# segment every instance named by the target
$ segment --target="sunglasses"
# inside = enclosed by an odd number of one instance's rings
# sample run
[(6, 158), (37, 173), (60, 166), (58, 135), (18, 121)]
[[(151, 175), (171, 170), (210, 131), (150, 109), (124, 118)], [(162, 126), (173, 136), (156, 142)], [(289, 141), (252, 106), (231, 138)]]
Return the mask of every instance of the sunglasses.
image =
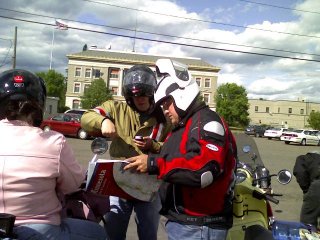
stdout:
[(169, 98), (166, 98), (166, 99), (162, 101), (161, 106), (163, 110), (167, 110), (173, 102), (173, 100), (170, 96)]

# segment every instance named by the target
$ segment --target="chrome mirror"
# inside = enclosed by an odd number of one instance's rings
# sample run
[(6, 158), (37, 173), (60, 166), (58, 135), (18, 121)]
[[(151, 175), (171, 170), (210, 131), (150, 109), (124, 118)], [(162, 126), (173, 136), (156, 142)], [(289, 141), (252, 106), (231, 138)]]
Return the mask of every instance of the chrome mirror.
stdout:
[(91, 145), (91, 149), (93, 153), (100, 155), (104, 154), (108, 149), (108, 143), (106, 139), (107, 138), (97, 137), (99, 138), (95, 138), (92, 142)]

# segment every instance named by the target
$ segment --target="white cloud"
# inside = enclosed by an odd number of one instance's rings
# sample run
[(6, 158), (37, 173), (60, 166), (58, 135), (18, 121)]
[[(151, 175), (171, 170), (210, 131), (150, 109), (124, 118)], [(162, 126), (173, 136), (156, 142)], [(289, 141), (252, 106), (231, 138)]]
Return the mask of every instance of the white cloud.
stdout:
[(294, 84), (291, 82), (285, 81), (287, 82), (276, 80), (277, 79), (263, 78), (265, 79), (260, 79), (252, 82), (248, 87), (248, 89), (251, 93), (256, 94), (266, 95), (276, 93), (274, 94), (282, 93), (285, 91), (286, 91)]
[(242, 87), (243, 83), (240, 76), (237, 74), (219, 74), (218, 79), (218, 85), (229, 83), (236, 83), (237, 85), (241, 85)]
[[(54, 18), (61, 19), (72, 27), (90, 29), (98, 32), (134, 36), (134, 29), (137, 29), (137, 36), (147, 38), (203, 46), (208, 48), (189, 47), (138, 40), (135, 41), (135, 52), (146, 52), (151, 54), (187, 57), (199, 57), (211, 64), (221, 68), (219, 75), (218, 84), (229, 82), (236, 83), (245, 87), (250, 96), (254, 96), (272, 99), (278, 98), (291, 100), (294, 95), (304, 95), (309, 99), (317, 100), (320, 93), (317, 86), (320, 75), (318, 62), (303, 61), (264, 56), (259, 54), (280, 55), (301, 58), (311, 58), (320, 59), (320, 24), (320, 15), (306, 12), (320, 8), (320, 2), (316, 0), (297, 1), (296, 8), (306, 10), (302, 12), (283, 10), (286, 14), (295, 16), (294, 20), (280, 21), (272, 14), (276, 9), (269, 7), (260, 8), (252, 4), (240, 4), (236, 1), (224, 1), (215, 5), (191, 1), (159, 1), (141, 0), (111, 1), (100, 3), (75, 0), (64, 1), (60, 0), (53, 1), (33, 0), (26, 1), (13, 0), (9, 1), (0, 1), (0, 16), (13, 17), (53, 24)], [(2, 40), (1, 38), (13, 38), (15, 25), (18, 27), (17, 66), (35, 71), (48, 71), (53, 27), (49, 26), (1, 18), (0, 24), (1, 30), (0, 41), (0, 63), (7, 63), (1, 70), (11, 67), (12, 48), (10, 49), (10, 42)], [(54, 68), (63, 74), (67, 65), (66, 54), (81, 52), (84, 44), (95, 45), (102, 48), (111, 44), (112, 50), (131, 51), (133, 47), (133, 39), (107, 34), (69, 29), (68, 31), (56, 31), (53, 52), (53, 62)], [(238, 28), (231, 25), (241, 25), (246, 22), (250, 22), (249, 28)], [(29, 13), (37, 15), (30, 15), (1, 9), (6, 8)], [(207, 22), (211, 20), (227, 24), (223, 25)], [(249, 54), (231, 51), (241, 51), (253, 52), (257, 54)], [(205, 21), (193, 21), (184, 18), (203, 19)], [(152, 14), (145, 11), (162, 13), (166, 15)], [(100, 24), (99, 26), (89, 25), (83, 22)], [(261, 20), (256, 20), (263, 14), (267, 16)], [(175, 18), (167, 15), (182, 16), (183, 18)], [(191, 4), (187, 6), (180, 5), (181, 2)], [(266, 31), (252, 30), (252, 28), (268, 30)], [(4, 57), (9, 50), (9, 58)], [(306, 55), (302, 53), (311, 53), (315, 55)], [(286, 32), (291, 34), (282, 34), (278, 32)], [(135, 11), (129, 8), (144, 10)], [(201, 39), (206, 41), (192, 40), (192, 39)], [(112, 5), (125, 6), (120, 8)], [(228, 49), (229, 51), (217, 50)], [(198, 7), (202, 4), (203, 8)]]

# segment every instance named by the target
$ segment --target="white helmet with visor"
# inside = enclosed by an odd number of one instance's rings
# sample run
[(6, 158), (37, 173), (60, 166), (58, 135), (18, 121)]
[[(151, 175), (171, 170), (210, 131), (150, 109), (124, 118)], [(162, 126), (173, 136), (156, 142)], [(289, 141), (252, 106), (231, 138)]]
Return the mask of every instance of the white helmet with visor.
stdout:
[(174, 99), (176, 109), (179, 115), (181, 115), (181, 110), (183, 115), (199, 93), (199, 89), (198, 85), (195, 80), (191, 76), (186, 65), (176, 61), (169, 59), (158, 59), (156, 62), (157, 86), (154, 98), (156, 104), (159, 104), (161, 101), (170, 96)]

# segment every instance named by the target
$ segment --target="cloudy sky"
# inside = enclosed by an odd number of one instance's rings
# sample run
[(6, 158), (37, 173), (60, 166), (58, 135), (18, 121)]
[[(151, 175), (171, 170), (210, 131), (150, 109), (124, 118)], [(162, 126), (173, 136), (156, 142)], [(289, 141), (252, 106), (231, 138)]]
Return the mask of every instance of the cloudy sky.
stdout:
[[(64, 74), (67, 66), (67, 54), (81, 52), (84, 45), (95, 45), (99, 48), (107, 48), (111, 46), (111, 50), (133, 51), (168, 56), (196, 57), (221, 68), (217, 84), (233, 82), (246, 87), (249, 98), (302, 100), (320, 102), (320, 0), (226, 0), (159, 0), (125, 0), (121, 1), (107, 0), (0, 0), (0, 72), (12, 67), (15, 26), (17, 30), (16, 66), (34, 71), (47, 71), (51, 63), (52, 68)], [(53, 28), (56, 19), (70, 26), (68, 30), (60, 30)]]

